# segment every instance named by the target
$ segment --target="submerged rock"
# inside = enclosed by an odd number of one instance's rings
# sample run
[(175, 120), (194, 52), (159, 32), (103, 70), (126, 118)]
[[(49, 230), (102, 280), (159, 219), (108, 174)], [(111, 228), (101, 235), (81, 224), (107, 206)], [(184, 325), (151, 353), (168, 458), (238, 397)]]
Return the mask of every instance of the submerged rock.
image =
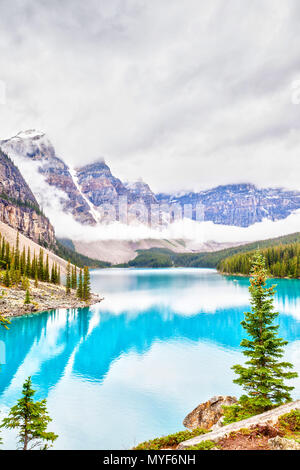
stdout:
[(182, 424), (187, 428), (192, 430), (198, 428), (209, 429), (213, 427), (217, 427), (221, 426), (221, 422), (223, 414), (223, 406), (229, 406), (237, 402), (236, 397), (226, 396), (215, 396), (206, 402), (199, 405), (190, 413), (186, 416)]

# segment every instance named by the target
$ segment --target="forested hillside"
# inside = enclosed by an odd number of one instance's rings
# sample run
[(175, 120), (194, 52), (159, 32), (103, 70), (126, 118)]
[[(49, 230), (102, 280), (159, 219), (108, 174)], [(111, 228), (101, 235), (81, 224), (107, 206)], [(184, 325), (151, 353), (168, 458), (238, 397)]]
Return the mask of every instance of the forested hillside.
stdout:
[(200, 267), (215, 268), (220, 265), (221, 261), (235, 255), (252, 252), (259, 248), (262, 249), (271, 247), (286, 246), (296, 243), (300, 244), (300, 233), (296, 233), (289, 235), (280, 237), (251, 243), (221, 250), (213, 252), (191, 253), (175, 253), (170, 250), (161, 248), (154, 248), (147, 250), (139, 250), (137, 257), (128, 263), (119, 266), (128, 267)]
[[(266, 260), (266, 266), (272, 276), (281, 278), (283, 277), (300, 278), (300, 243), (293, 243), (289, 245), (280, 245), (260, 250)], [(232, 274), (238, 273), (239, 274), (249, 275), (251, 267), (251, 261), (253, 258), (255, 251), (235, 255), (220, 261), (218, 268), (220, 272)]]

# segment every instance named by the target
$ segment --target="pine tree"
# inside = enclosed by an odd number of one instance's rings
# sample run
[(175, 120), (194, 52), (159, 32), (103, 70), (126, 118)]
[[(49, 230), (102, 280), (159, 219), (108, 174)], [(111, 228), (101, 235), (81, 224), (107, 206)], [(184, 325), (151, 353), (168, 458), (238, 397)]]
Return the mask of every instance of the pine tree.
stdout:
[(70, 262), (69, 260), (67, 265), (66, 272), (66, 294), (70, 294), (71, 282), (71, 267)]
[(15, 251), (15, 269), (19, 269), (20, 265), (20, 257), (19, 240), (19, 232), (17, 232), (16, 244)]
[(76, 289), (77, 287), (77, 271), (76, 266), (74, 267), (72, 267), (72, 276), (71, 281), (72, 289)]
[(83, 300), (87, 301), (90, 300), (91, 295), (90, 282), (90, 278), (89, 269), (86, 265), (84, 268), (83, 291)]
[(44, 252), (42, 248), (41, 248), (39, 253), (38, 268), (38, 277), (40, 281), (44, 281)]
[(8, 265), (7, 265), (4, 278), (4, 283), (5, 287), (10, 287), (11, 283), (10, 274), (9, 270)]
[(5, 247), (5, 254), (4, 258), (5, 264), (6, 266), (10, 266), (10, 262), (11, 258), (10, 253), (10, 246), (8, 242), (6, 242)]
[(31, 278), (35, 278), (35, 275), (37, 271), (37, 260), (35, 252), (34, 253), (34, 254), (31, 265)]
[(295, 387), (285, 385), (285, 380), (297, 377), (297, 373), (288, 371), (294, 367), (289, 363), (280, 360), (284, 353), (283, 347), (288, 343), (278, 336), (279, 325), (272, 324), (279, 314), (273, 311), (274, 286), (266, 287), (267, 274), (264, 257), (257, 252), (253, 260), (249, 290), (251, 298), (252, 312), (245, 312), (245, 320), (240, 322), (247, 333), (249, 339), (243, 339), (240, 346), (244, 349), (243, 353), (247, 359), (245, 365), (236, 365), (232, 368), (239, 377), (233, 381), (242, 386), (247, 395), (243, 395), (239, 401), (240, 408), (251, 410), (251, 414), (256, 414), (270, 409), (283, 403), (291, 401), (290, 391)]
[(23, 290), (28, 290), (30, 285), (29, 280), (25, 275), (24, 277), (23, 275), (22, 280), (21, 286)]
[(37, 447), (41, 449), (45, 450), (52, 446), (53, 442), (57, 439), (58, 436), (51, 432), (47, 432), (47, 425), (52, 421), (48, 414), (46, 407), (47, 403), (45, 399), (40, 401), (34, 401), (33, 397), (36, 391), (32, 389), (31, 376), (24, 382), (22, 393), (22, 398), (18, 400), (17, 405), (12, 407), (7, 418), (5, 417), (1, 426), (10, 429), (19, 429), (19, 441), (20, 449), (25, 450), (30, 450)]
[(20, 260), (20, 268), (19, 268), (21, 275), (22, 275), (26, 273), (26, 251), (24, 246)]
[(56, 282), (55, 267), (55, 263), (53, 263), (51, 269), (51, 279), (50, 277), (51, 283), (55, 284)]
[(47, 253), (46, 262), (46, 263), (44, 271), (44, 280), (47, 282), (49, 282), (50, 278), (49, 267), (49, 256)]
[(38, 286), (38, 276), (37, 269), (35, 273), (34, 284), (35, 288), (39, 287)]
[(80, 269), (79, 276), (79, 278), (77, 290), (77, 296), (81, 301), (83, 298), (83, 278), (82, 269)]
[(10, 279), (12, 284), (16, 283), (15, 282), (15, 257), (13, 254), (10, 264)]
[(29, 289), (27, 289), (26, 292), (24, 303), (26, 305), (31, 303), (30, 294)]
[(31, 260), (30, 247), (28, 247), (27, 254), (26, 266), (25, 273), (27, 277), (30, 277), (31, 275)]

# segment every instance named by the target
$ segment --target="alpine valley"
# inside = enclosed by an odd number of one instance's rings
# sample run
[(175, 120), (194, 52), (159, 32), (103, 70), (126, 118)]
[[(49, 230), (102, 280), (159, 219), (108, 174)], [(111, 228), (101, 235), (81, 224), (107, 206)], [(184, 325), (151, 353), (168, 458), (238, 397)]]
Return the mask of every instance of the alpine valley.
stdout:
[[(51, 214), (56, 213), (69, 216), (81, 226), (102, 227), (115, 220), (121, 220), (119, 209), (120, 199), (127, 197), (128, 222), (134, 224), (140, 220), (138, 205), (142, 203), (148, 209), (160, 210), (166, 205), (182, 213), (187, 205), (191, 207), (190, 218), (196, 220), (199, 203), (202, 208), (202, 220), (225, 226), (248, 227), (264, 220), (274, 221), (286, 218), (300, 208), (300, 192), (278, 188), (258, 188), (252, 184), (231, 184), (197, 192), (191, 192), (176, 194), (161, 193), (155, 194), (146, 182), (140, 180), (132, 183), (125, 182), (113, 175), (108, 165), (101, 159), (90, 164), (75, 168), (70, 168), (56, 152), (54, 147), (45, 133), (32, 130), (27, 130), (0, 142), (0, 170), (1, 174), (0, 187), (0, 220), (36, 241), (45, 241), (50, 247), (54, 242), (54, 229), (49, 221)], [(87, 242), (83, 235), (72, 242), (77, 250), (85, 255), (115, 263), (125, 262), (135, 257), (137, 249), (148, 249), (154, 247), (169, 248), (176, 252), (212, 251), (232, 245), (212, 241), (196, 245), (183, 240), (127, 240), (119, 241), (95, 240)], [(107, 207), (114, 208), (113, 214)]]

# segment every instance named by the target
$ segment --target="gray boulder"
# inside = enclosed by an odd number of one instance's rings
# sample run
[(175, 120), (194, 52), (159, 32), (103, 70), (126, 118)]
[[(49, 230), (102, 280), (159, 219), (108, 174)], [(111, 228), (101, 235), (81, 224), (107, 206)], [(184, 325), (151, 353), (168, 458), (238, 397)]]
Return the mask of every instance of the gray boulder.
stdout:
[(227, 396), (215, 396), (206, 402), (199, 405), (190, 413), (186, 416), (182, 424), (187, 428), (192, 430), (197, 428), (210, 429), (213, 427), (220, 427), (222, 424), (223, 406), (229, 406), (237, 402), (237, 400), (235, 397)]
[(275, 437), (268, 440), (268, 442), (269, 446), (271, 450), (300, 450), (300, 444), (295, 441), (296, 440), (290, 439), (285, 438), (278, 436)]

